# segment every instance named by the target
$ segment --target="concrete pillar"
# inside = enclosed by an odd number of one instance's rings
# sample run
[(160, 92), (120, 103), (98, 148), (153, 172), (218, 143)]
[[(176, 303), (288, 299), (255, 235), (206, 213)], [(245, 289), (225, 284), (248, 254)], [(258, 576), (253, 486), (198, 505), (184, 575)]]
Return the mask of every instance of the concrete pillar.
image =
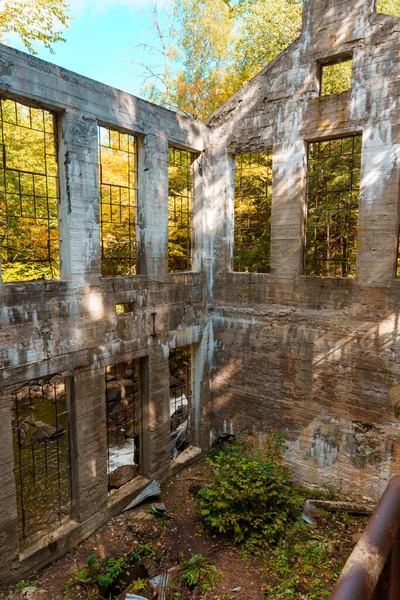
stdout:
[(167, 474), (170, 461), (170, 427), (169, 404), (169, 372), (168, 359), (164, 355), (161, 345), (153, 345), (148, 358), (145, 363), (144, 374), (144, 384), (146, 388), (145, 392), (147, 399), (143, 404), (143, 461), (142, 466), (144, 475), (150, 478), (157, 476), (161, 478)]
[(364, 132), (363, 141), (361, 184), (359, 207), (358, 241), (357, 256), (357, 275), (360, 285), (371, 287), (387, 286), (395, 278), (398, 247), (399, 225), (399, 192), (400, 170), (400, 144), (393, 143), (392, 134), (392, 128), (379, 124), (374, 128), (370, 128)]
[(271, 273), (276, 280), (291, 281), (303, 272), (304, 227), (307, 169), (307, 150), (305, 142), (301, 139), (291, 143), (274, 144), (273, 170), (272, 224), (271, 229)]
[(77, 372), (75, 378), (67, 379), (67, 392), (70, 403), (70, 425), (72, 516), (76, 521), (82, 522), (107, 508), (108, 494), (107, 469), (107, 448), (105, 392), (105, 384), (104, 369), (91, 369), (93, 370)]
[(310, 46), (316, 43), (320, 46), (325, 46), (334, 49), (335, 45), (346, 43), (357, 39), (362, 36), (367, 18), (374, 10), (375, 0), (304, 0), (303, 11), (303, 40), (307, 41)]
[(19, 551), (19, 544), (18, 523), (16, 499), (16, 489), (13, 471), (14, 464), (11, 413), (10, 409), (11, 401), (9, 394), (4, 394), (0, 396), (0, 438), (2, 441), (2, 451), (0, 455), (0, 504), (1, 508), (0, 515), (0, 580), (9, 573), (10, 565), (14, 560), (18, 559)]
[(59, 138), (60, 210), (60, 236), (61, 278), (71, 279), (78, 284), (91, 282), (98, 283), (100, 272), (100, 239), (99, 216), (98, 167), (98, 144), (97, 121), (81, 112), (68, 110), (61, 119), (59, 125)]
[(168, 223), (168, 140), (164, 132), (160, 131), (157, 135), (147, 134), (139, 145), (138, 196), (138, 217), (140, 230), (139, 239), (139, 274), (155, 278), (165, 276), (167, 271)]

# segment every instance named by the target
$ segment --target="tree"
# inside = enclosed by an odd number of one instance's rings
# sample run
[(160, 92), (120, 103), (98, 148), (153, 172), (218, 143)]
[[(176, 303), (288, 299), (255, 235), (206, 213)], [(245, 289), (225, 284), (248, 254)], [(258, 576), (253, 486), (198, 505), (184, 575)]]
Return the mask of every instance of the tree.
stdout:
[[(228, 0), (174, 0), (173, 10), (169, 13), (163, 13), (157, 4), (157, 0), (152, 0), (149, 19), (157, 40), (155, 45), (140, 45), (148, 52), (147, 61), (139, 62), (145, 69), (146, 84), (142, 89), (143, 95), (151, 100), (196, 119), (203, 119), (235, 93), (245, 83), (299, 35), (301, 28), (301, 0), (240, 0), (232, 3)], [(163, 59), (158, 64), (151, 61), (155, 55)], [(162, 22), (168, 23), (163, 27)]]
[(377, 3), (376, 9), (378, 13), (383, 13), (389, 15), (396, 16), (400, 17), (400, 0), (378, 0)]
[(53, 53), (52, 46), (56, 41), (65, 41), (58, 26), (67, 27), (70, 19), (68, 15), (69, 5), (66, 0), (3, 0), (0, 4), (0, 41), (3, 41), (7, 34), (17, 34), (21, 39), (27, 50), (33, 54), (37, 54), (33, 46), (34, 42), (39, 41)]
[[(151, 0), (151, 9), (148, 15), (156, 40), (153, 45), (138, 45), (149, 54), (140, 63), (145, 70), (145, 84), (141, 91), (145, 98), (196, 119), (204, 119), (229, 98), (301, 34), (303, 0), (173, 0), (173, 9), (168, 11), (157, 4), (158, 0)], [(330, 74), (327, 89), (331, 94), (341, 91), (351, 76), (351, 65), (344, 63)], [(378, 0), (377, 12), (400, 16), (400, 0)], [(152, 61), (156, 56), (162, 60)]]

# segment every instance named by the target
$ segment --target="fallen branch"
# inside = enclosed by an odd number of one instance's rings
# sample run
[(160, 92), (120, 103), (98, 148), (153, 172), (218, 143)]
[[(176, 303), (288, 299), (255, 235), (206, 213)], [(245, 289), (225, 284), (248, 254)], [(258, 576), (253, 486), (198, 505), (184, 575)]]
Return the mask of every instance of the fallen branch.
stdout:
[(330, 512), (346, 512), (352, 514), (360, 514), (371, 515), (375, 509), (376, 505), (372, 503), (358, 503), (346, 501), (336, 501), (320, 500), (308, 499), (307, 501), (312, 507), (324, 509)]

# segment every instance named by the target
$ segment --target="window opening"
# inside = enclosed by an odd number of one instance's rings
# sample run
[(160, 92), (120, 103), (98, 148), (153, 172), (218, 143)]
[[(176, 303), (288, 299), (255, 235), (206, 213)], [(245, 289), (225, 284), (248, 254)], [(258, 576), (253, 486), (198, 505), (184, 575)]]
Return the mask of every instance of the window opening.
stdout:
[(68, 414), (64, 379), (59, 376), (55, 376), (33, 381), (12, 396), (11, 401), (13, 428), (14, 469), (17, 494), (18, 528), (21, 543), (44, 534), (54, 527), (62, 524), (70, 514), (70, 471)]
[(137, 254), (136, 219), (137, 193), (137, 140), (136, 136), (100, 126), (99, 131), (99, 163), (100, 195), (101, 263), (101, 272), (103, 277), (124, 276), (131, 276), (137, 273), (136, 263)]
[(268, 273), (270, 269), (271, 223), (272, 191), (272, 171), (273, 157), (272, 148), (262, 152), (249, 153), (236, 156), (234, 211), (234, 271)]
[(106, 390), (107, 447), (108, 451), (108, 475), (109, 489), (118, 489), (139, 475), (140, 462), (141, 458), (140, 454), (141, 432), (140, 426), (141, 420), (139, 385), (139, 360), (135, 359), (116, 364), (105, 368)]
[(193, 177), (193, 163), (196, 158), (194, 153), (176, 148), (170, 147), (169, 151), (168, 172), (169, 176), (168, 225), (168, 264), (170, 272), (177, 272), (190, 271), (192, 264), (192, 216), (194, 198)]
[(398, 237), (397, 256), (396, 274), (396, 278), (399, 279), (400, 279), (400, 229), (399, 227)]
[(2, 279), (3, 283), (44, 279), (55, 279), (59, 277), (58, 199), (59, 196), (55, 115), (46, 110), (31, 107), (12, 100), (0, 99), (0, 108), (1, 147), (0, 156), (0, 252)]
[(133, 312), (135, 307), (133, 302), (129, 302), (125, 303), (120, 303), (115, 305), (117, 315), (120, 315)]
[(321, 64), (321, 96), (325, 96), (344, 92), (351, 89), (352, 73), (352, 59), (343, 59), (327, 64)]
[(308, 151), (308, 194), (305, 259), (305, 273), (309, 275), (341, 277), (355, 276), (357, 241), (358, 210), (359, 202), (362, 135), (309, 143)]
[(169, 360), (170, 382), (170, 420), (171, 442), (171, 450), (172, 460), (178, 457), (181, 452), (191, 445), (192, 440), (193, 422), (193, 413), (191, 371), (191, 346), (181, 347), (170, 351)]
[(400, 0), (377, 0), (376, 11), (378, 13), (382, 13), (386, 15), (400, 17)]

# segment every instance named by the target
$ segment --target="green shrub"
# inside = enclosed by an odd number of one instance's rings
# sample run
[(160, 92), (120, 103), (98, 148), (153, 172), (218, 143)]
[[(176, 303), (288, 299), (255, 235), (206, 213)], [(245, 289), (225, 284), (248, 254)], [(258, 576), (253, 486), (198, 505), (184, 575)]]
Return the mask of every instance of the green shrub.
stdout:
[[(75, 571), (73, 579), (66, 582), (63, 586), (65, 590), (80, 584), (90, 590), (90, 598), (101, 598), (114, 585), (121, 581), (121, 577), (128, 572), (130, 566), (137, 564), (143, 558), (154, 558), (156, 552), (150, 544), (145, 544), (138, 547), (132, 552), (120, 557), (111, 557), (104, 559), (95, 553), (88, 556), (85, 567), (79, 571)], [(137, 585), (141, 587), (142, 581), (138, 579), (139, 583)]]
[(137, 564), (140, 560), (145, 558), (149, 559), (153, 559), (156, 555), (156, 551), (150, 543), (146, 543), (139, 546), (133, 551), (128, 554), (128, 559), (131, 564)]
[(22, 591), (28, 587), (38, 587), (38, 583), (34, 581), (30, 580), (21, 580), (16, 584), (16, 588), (18, 591)]
[(211, 589), (215, 581), (218, 577), (218, 572), (216, 566), (210, 562), (207, 558), (200, 554), (193, 554), (190, 559), (183, 563), (183, 569), (182, 578), (183, 580), (189, 588), (193, 589), (198, 586), (203, 592)]
[(251, 545), (261, 545), (275, 542), (284, 532), (287, 525), (298, 517), (304, 499), (290, 483), (290, 471), (282, 465), (282, 454), (283, 440), (280, 435), (268, 440), (265, 449), (256, 452), (250, 444), (245, 442), (231, 445), (224, 450), (208, 459), (208, 463), (214, 468), (214, 479), (211, 485), (201, 488), (198, 493), (198, 503), (201, 515), (206, 525), (215, 532), (224, 534), (230, 537), (236, 542), (246, 542)]

